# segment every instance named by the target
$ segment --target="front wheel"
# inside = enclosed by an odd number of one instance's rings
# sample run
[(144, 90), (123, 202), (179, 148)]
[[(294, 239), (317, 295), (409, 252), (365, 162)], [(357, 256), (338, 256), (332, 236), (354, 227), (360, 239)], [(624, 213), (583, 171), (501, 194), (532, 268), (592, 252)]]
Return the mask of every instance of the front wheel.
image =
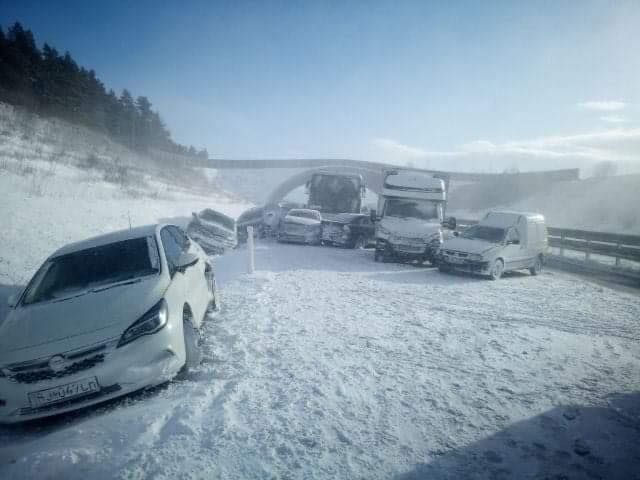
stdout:
[(200, 332), (194, 327), (189, 316), (189, 314), (185, 313), (183, 323), (183, 331), (185, 350), (185, 363), (183, 369), (183, 373), (188, 373), (195, 368), (201, 363), (203, 357)]
[(543, 269), (543, 261), (541, 256), (537, 256), (533, 266), (529, 269), (531, 275), (535, 276), (541, 273)]
[(504, 272), (504, 265), (503, 260), (499, 259), (497, 259), (492, 266), (489, 274), (489, 278), (494, 281), (500, 279), (502, 276)]

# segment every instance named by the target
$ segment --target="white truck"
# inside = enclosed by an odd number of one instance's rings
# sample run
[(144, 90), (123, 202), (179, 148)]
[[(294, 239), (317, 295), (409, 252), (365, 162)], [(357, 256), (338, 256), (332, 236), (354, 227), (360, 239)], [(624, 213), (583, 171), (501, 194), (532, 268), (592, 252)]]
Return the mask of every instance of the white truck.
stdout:
[(446, 182), (441, 178), (437, 178), (425, 172), (398, 169), (385, 171), (381, 194), (379, 195), (377, 212), (371, 212), (376, 221), (376, 238), (375, 261), (402, 261), (435, 262), (437, 252), (443, 241), (442, 225), (455, 228), (455, 218), (443, 223), (446, 204)]

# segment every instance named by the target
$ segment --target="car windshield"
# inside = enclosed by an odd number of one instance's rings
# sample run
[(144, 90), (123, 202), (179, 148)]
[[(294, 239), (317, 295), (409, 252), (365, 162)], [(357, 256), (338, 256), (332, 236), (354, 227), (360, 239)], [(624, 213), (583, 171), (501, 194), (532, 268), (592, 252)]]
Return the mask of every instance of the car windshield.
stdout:
[(412, 218), (422, 220), (435, 220), (439, 218), (440, 209), (438, 203), (429, 200), (413, 199), (389, 198), (386, 202), (384, 215), (389, 217)]
[(505, 234), (505, 229), (497, 227), (493, 227), (481, 225), (474, 225), (469, 228), (463, 232), (461, 236), (468, 239), (477, 239), (486, 241), (494, 243), (498, 243), (504, 240)]
[(44, 264), (35, 276), (25, 293), (23, 305), (64, 298), (92, 288), (102, 287), (117, 282), (134, 279), (159, 272), (159, 260), (157, 247), (153, 237), (142, 237), (104, 245), (75, 252), (50, 259)]
[(235, 225), (235, 221), (227, 216), (215, 211), (207, 209), (201, 212), (199, 216), (202, 220), (209, 222), (218, 224), (229, 230), (233, 230)]
[(291, 210), (288, 215), (290, 216), (304, 218), (319, 220), (320, 218), (318, 213), (316, 212), (311, 211), (307, 210)]

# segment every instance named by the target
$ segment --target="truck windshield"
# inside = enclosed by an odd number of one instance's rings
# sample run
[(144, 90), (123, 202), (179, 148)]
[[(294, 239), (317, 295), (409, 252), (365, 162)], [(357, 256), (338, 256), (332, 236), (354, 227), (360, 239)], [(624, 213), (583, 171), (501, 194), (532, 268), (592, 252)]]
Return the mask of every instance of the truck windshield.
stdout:
[(474, 225), (463, 232), (461, 236), (464, 238), (473, 239), (477, 239), (486, 241), (494, 243), (499, 243), (504, 239), (505, 235), (505, 230), (501, 228), (496, 227), (492, 227), (480, 225)]
[(404, 218), (414, 218), (422, 220), (435, 220), (439, 219), (439, 207), (437, 203), (429, 200), (396, 198), (389, 198), (386, 202), (384, 215), (386, 216)]
[(156, 244), (153, 237), (142, 237), (113, 243), (79, 251), (53, 258), (47, 261), (36, 274), (27, 289), (24, 296), (23, 305), (67, 297), (78, 293), (90, 288), (94, 288), (159, 272), (159, 258)]

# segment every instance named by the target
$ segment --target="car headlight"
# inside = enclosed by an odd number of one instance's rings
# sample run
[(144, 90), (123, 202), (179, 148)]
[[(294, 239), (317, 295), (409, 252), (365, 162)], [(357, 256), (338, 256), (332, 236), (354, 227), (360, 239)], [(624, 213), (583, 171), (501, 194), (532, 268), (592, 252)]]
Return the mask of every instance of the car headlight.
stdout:
[(469, 260), (474, 261), (482, 261), (483, 258), (481, 254), (470, 254), (468, 257)]
[(142, 336), (156, 333), (166, 325), (168, 320), (168, 308), (165, 300), (161, 299), (160, 301), (129, 327), (122, 335), (118, 344), (118, 348)]
[(349, 234), (351, 230), (349, 226), (347, 225), (343, 226), (343, 230), (342, 228), (344, 234), (348, 235)]

